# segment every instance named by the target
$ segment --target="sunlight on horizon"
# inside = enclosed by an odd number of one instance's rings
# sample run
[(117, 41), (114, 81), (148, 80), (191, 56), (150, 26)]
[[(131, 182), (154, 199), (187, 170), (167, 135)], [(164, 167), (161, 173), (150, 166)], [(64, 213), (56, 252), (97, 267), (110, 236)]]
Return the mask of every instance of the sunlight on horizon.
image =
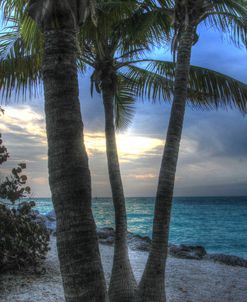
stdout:
[[(20, 105), (22, 106), (14, 107), (10, 106), (5, 108), (5, 115), (0, 119), (0, 124), (3, 134), (26, 135), (32, 140), (32, 139), (43, 145), (47, 145), (46, 136), (44, 116), (41, 114), (36, 112), (29, 105)], [(155, 138), (125, 134), (117, 134), (117, 143), (120, 160), (124, 162), (133, 160), (145, 155), (146, 153), (150, 154), (158, 148), (164, 146), (164, 141), (159, 139)], [(105, 142), (105, 136), (104, 132), (84, 132), (84, 140), (89, 156), (93, 156), (99, 153), (105, 153), (106, 149)], [(47, 155), (45, 154), (40, 157), (40, 160), (47, 160)]]

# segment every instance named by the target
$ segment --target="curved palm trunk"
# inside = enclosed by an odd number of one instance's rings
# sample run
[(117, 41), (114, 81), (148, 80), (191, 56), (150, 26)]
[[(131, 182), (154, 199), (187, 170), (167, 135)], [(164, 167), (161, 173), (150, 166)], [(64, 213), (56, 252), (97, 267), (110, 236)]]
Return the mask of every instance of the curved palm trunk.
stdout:
[(49, 180), (57, 221), (57, 240), (58, 252), (66, 302), (107, 302), (105, 282), (99, 252), (95, 225), (91, 209), (91, 182), (87, 156), (83, 141), (83, 127), (78, 96), (78, 85), (76, 59), (76, 32), (68, 29), (45, 30), (44, 37), (45, 44), (44, 51), (43, 68), (45, 99), (46, 127), (47, 127)]
[(109, 292), (110, 302), (132, 302), (135, 296), (137, 286), (131, 267), (128, 254), (127, 237), (127, 219), (124, 194), (120, 171), (115, 133), (114, 112), (113, 101), (114, 103), (114, 94), (110, 85), (103, 85), (102, 89), (103, 91), (103, 99), (105, 114), (105, 124), (106, 148), (108, 163), (108, 168), (112, 193), (115, 212), (115, 224), (116, 228), (115, 233), (115, 246), (112, 273), (110, 283)]
[(188, 78), (190, 66), (191, 51), (193, 40), (193, 29), (189, 27), (181, 33), (180, 43), (178, 50), (175, 78), (174, 97), (169, 124), (164, 151), (162, 160), (156, 197), (155, 209), (153, 227), (153, 236), (151, 249), (143, 276), (139, 286), (139, 292), (138, 297), (140, 302), (166, 302), (165, 287), (165, 272), (168, 244), (170, 216), (171, 210), (175, 177), (184, 118), (187, 93)]

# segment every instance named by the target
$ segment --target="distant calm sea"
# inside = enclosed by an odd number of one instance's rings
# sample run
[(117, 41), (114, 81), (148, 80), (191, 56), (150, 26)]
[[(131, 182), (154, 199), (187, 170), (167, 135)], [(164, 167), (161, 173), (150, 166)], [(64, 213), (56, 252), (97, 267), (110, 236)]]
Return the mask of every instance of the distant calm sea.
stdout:
[[(220, 253), (236, 255), (247, 259), (247, 197), (176, 197), (173, 204), (172, 217), (170, 233), (170, 243), (179, 244), (185, 244), (202, 245), (211, 253)], [(151, 237), (152, 223), (155, 198), (127, 198), (128, 225), (129, 231), (143, 236), (147, 236)], [(97, 198), (93, 200), (93, 210), (96, 222), (98, 227), (114, 226), (114, 216), (112, 200), (108, 198)], [(44, 215), (53, 209), (51, 199), (47, 198), (36, 198), (37, 209)]]

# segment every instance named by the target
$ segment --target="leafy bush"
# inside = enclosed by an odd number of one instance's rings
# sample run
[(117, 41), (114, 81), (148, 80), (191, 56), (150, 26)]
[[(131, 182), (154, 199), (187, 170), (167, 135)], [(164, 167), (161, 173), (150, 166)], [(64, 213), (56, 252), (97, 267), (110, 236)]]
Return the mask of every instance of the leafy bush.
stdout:
[(31, 190), (29, 186), (24, 186), (26, 185), (27, 177), (26, 175), (22, 174), (23, 170), (27, 168), (25, 163), (20, 163), (17, 168), (12, 169), (12, 174), (4, 179), (5, 180), (0, 183), (0, 198), (4, 201), (8, 203), (15, 204), (15, 202), (21, 198), (27, 198), (30, 194)]
[(0, 135), (0, 164), (1, 164), (6, 161), (7, 161), (7, 160), (9, 156), (9, 155), (7, 151), (7, 149), (3, 144), (1, 137), (1, 132)]
[[(11, 175), (5, 178), (0, 184), (0, 272), (9, 269), (19, 269), (27, 265), (31, 265), (36, 268), (40, 261), (44, 259), (48, 250), (49, 238), (49, 233), (41, 217), (33, 209), (36, 204), (32, 201), (19, 203), (17, 206), (15, 202), (23, 198), (28, 198), (30, 194), (31, 190), (29, 186), (26, 186), (27, 176), (23, 174), (23, 170), (27, 168), (25, 163), (21, 163), (16, 168), (12, 169)], [(0, 140), (0, 164), (7, 160), (9, 156), (6, 148), (2, 144), (2, 140)]]
[(0, 204), (0, 271), (11, 269), (19, 269), (25, 266), (30, 265), (37, 267), (41, 260), (43, 260), (48, 250), (49, 232), (32, 209), (36, 205), (32, 202), (25, 202), (20, 204), (17, 209), (13, 208), (11, 209), (7, 206), (3, 204)]

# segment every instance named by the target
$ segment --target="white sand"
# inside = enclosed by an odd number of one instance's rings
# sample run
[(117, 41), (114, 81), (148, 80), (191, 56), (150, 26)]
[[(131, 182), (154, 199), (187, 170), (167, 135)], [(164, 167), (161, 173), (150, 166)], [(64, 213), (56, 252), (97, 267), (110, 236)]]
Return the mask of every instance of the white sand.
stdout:
[[(167, 268), (167, 294), (169, 302), (247, 302), (247, 268), (233, 267), (215, 263), (204, 260), (200, 261), (169, 258)], [(40, 276), (20, 273), (16, 274), (5, 274), (0, 276), (0, 302), (7, 302), (60, 302), (64, 301), (55, 243), (54, 237), (51, 243), (51, 249), (45, 263), (46, 273)], [(147, 252), (142, 252), (130, 251), (130, 256), (134, 271), (138, 280), (140, 279), (147, 257)], [(107, 280), (109, 280), (112, 262), (113, 247), (101, 245), (100, 247)]]

